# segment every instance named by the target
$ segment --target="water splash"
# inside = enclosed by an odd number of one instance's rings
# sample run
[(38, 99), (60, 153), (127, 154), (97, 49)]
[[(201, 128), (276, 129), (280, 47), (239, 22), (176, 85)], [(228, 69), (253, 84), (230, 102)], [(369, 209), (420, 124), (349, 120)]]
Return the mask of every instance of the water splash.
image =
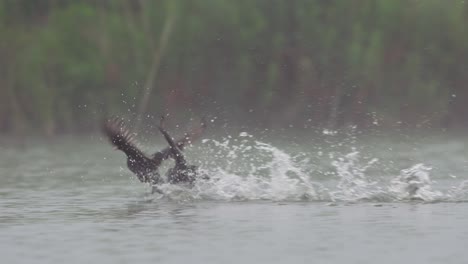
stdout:
[(210, 159), (200, 160), (200, 173), (210, 175), (210, 180), (197, 181), (193, 188), (165, 185), (160, 187), (164, 194), (157, 197), (174, 200), (226, 200), (230, 201), (241, 200), (303, 201), (356, 202), (364, 201), (377, 202), (400, 202), (417, 200), (427, 202), (462, 201), (468, 200), (468, 181), (445, 192), (434, 189), (437, 183), (430, 178), (431, 167), (423, 164), (416, 164), (408, 168), (402, 169), (398, 175), (379, 175), (379, 167), (386, 166), (377, 157), (363, 158), (360, 152), (354, 151), (344, 154), (333, 152), (328, 155), (331, 159), (330, 165), (331, 171), (326, 172), (328, 176), (325, 180), (304, 161), (310, 161), (315, 153), (299, 153), (292, 155), (270, 144), (256, 140), (253, 136), (243, 132), (237, 137), (229, 136), (221, 141), (211, 140), (204, 140), (200, 152)]
[(378, 186), (376, 181), (373, 181), (367, 178), (366, 173), (367, 170), (379, 160), (375, 158), (368, 161), (363, 165), (360, 164), (360, 156), (358, 151), (354, 151), (332, 162), (332, 164), (336, 169), (337, 174), (340, 180), (337, 186), (337, 190), (331, 192), (331, 196), (334, 201), (352, 201), (366, 199), (377, 195), (381, 193), (382, 189)]
[(419, 199), (425, 201), (434, 201), (444, 199), (444, 195), (439, 191), (433, 191), (431, 186), (435, 183), (430, 179), (429, 172), (433, 169), (425, 165), (421, 163), (422, 164), (417, 164), (407, 169), (403, 169), (398, 177), (397, 177), (391, 181), (391, 185), (389, 188), (389, 192), (393, 193), (397, 200), (415, 200)]
[[(253, 199), (270, 200), (289, 200), (320, 199), (319, 193), (315, 190), (321, 186), (313, 182), (298, 164), (294, 161), (292, 157), (283, 151), (269, 144), (255, 140), (243, 139), (239, 142), (228, 138), (225, 142), (209, 141), (215, 146), (220, 147), (219, 151), (215, 157), (223, 160), (217, 162), (224, 163), (228, 160), (226, 166), (217, 166), (213, 169), (203, 169), (207, 166), (202, 166), (202, 173), (210, 174), (212, 181), (199, 181), (196, 187), (197, 191), (201, 194), (200, 197), (208, 197), (218, 199), (222, 199), (249, 200)], [(241, 137), (246, 137), (242, 133)]]

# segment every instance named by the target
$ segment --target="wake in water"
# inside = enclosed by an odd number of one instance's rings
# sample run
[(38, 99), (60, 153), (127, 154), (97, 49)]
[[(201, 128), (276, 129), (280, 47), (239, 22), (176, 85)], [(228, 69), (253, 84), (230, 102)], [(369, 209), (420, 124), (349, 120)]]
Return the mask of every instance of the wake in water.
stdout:
[(353, 202), (365, 201), (378, 202), (418, 201), (429, 202), (457, 202), (468, 201), (468, 182), (464, 181), (444, 191), (436, 190), (436, 182), (432, 181), (430, 175), (431, 167), (424, 164), (416, 164), (408, 168), (403, 168), (398, 175), (379, 175), (378, 168), (386, 165), (377, 158), (362, 158), (361, 152), (355, 151), (346, 154), (332, 153), (328, 155), (331, 159), (330, 166), (327, 172), (318, 169), (311, 160), (316, 153), (298, 153), (293, 156), (270, 144), (256, 140), (253, 136), (243, 132), (237, 137), (227, 137), (223, 141), (209, 140), (204, 140), (200, 151), (211, 160), (199, 160), (202, 164), (200, 168), (201, 172), (210, 176), (210, 180), (196, 182), (194, 188), (188, 189), (180, 186), (167, 184), (160, 187), (163, 193), (157, 197), (175, 200), (192, 200), (197, 199), (220, 200), (255, 200)]

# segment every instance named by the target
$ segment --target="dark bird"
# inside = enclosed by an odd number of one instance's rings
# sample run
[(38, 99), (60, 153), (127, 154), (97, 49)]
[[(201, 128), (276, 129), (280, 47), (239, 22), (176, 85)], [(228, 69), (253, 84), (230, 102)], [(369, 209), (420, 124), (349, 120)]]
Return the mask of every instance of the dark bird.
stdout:
[[(167, 175), (168, 181), (173, 184), (182, 183), (192, 183), (196, 180), (197, 174), (197, 166), (193, 165), (188, 165), (180, 147), (168, 133), (164, 127), (164, 117), (161, 117), (161, 121), (158, 127), (160, 131), (163, 135), (169, 145), (170, 150), (172, 154), (171, 156), (175, 161), (175, 166), (167, 171)], [(204, 129), (206, 128), (206, 124), (204, 120), (202, 120), (201, 128)]]
[(138, 148), (133, 134), (131, 134), (121, 118), (113, 118), (104, 122), (103, 129), (104, 134), (108, 137), (110, 142), (115, 148), (124, 152), (127, 157), (127, 166), (138, 178), (141, 182), (155, 184), (163, 183), (158, 170), (158, 169), (163, 161), (174, 155), (174, 146), (180, 152), (189, 144), (200, 137), (206, 127), (204, 123), (198, 128), (184, 135), (181, 139), (174, 141), (172, 140), (173, 147), (168, 147), (150, 156), (145, 153)]

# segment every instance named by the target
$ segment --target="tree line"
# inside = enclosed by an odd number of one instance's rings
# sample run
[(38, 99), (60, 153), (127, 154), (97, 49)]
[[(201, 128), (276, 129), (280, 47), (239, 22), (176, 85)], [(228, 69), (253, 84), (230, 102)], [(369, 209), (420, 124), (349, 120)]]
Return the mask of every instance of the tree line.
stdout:
[(368, 0), (352, 1), (330, 0), (57, 0), (0, 0), (0, 129), (1, 133), (34, 132), (50, 135), (61, 133), (89, 131), (96, 128), (96, 120), (111, 114), (147, 116), (165, 112), (186, 117), (208, 113), (225, 120), (248, 122), (263, 127), (312, 124), (319, 127), (337, 128), (351, 124), (368, 127), (378, 124), (383, 127), (402, 126), (458, 127), (468, 125), (468, 86), (467, 62), (468, 51), (468, 8), (464, 1), (414, 0)]

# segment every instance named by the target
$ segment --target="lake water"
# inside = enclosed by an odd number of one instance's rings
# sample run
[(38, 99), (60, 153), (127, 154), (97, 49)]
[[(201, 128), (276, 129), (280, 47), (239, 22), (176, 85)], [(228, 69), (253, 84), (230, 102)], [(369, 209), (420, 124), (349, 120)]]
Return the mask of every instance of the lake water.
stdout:
[(162, 186), (163, 195), (152, 195), (149, 187), (140, 183), (126, 170), (124, 154), (112, 150), (108, 143), (98, 137), (66, 138), (52, 142), (30, 141), (22, 149), (10, 143), (4, 143), (0, 153), (0, 249), (1, 263), (289, 263), (468, 263), (468, 181), (468, 138), (435, 136), (415, 137), (338, 138), (332, 134), (313, 140), (262, 140), (245, 133), (230, 137), (204, 140), (186, 151), (188, 159), (201, 166), (201, 170), (211, 176), (211, 181), (198, 182), (192, 190), (177, 186)]

